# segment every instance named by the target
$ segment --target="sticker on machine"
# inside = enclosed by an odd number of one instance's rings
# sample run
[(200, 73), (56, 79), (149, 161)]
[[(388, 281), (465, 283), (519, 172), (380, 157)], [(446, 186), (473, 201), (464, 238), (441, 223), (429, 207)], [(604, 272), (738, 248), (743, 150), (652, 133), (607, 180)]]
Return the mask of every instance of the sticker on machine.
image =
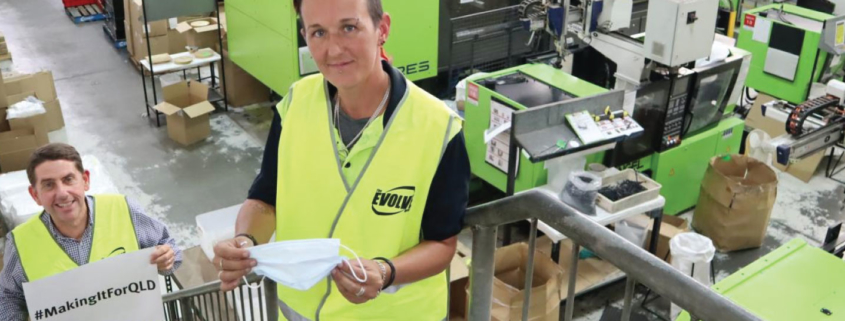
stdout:
[(753, 30), (756, 24), (756, 16), (751, 14), (746, 14), (744, 18), (744, 21), (743, 28), (749, 30)]
[(479, 89), (477, 84), (468, 81), (467, 86), (467, 99), (469, 103), (476, 105), (478, 105)]

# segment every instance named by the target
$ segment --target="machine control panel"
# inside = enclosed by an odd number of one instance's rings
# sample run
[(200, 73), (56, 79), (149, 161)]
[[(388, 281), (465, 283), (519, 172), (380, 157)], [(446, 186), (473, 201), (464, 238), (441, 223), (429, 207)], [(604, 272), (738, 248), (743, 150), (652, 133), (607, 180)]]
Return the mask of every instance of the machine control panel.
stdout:
[(675, 80), (672, 85), (671, 92), (667, 105), (664, 123), (663, 132), (658, 149), (661, 152), (680, 145), (685, 116), (687, 109), (689, 86), (689, 76), (685, 76)]

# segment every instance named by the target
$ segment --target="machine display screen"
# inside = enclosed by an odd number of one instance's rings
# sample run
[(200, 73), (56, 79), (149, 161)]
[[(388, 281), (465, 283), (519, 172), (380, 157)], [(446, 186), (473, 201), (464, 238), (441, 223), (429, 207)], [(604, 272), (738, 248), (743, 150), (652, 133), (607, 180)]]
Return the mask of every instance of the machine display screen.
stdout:
[(688, 85), (690, 77), (684, 77), (676, 80), (674, 84), (673, 93), (672, 91), (672, 96), (676, 96), (684, 93), (688, 91)]
[(527, 108), (535, 107), (548, 104), (567, 100), (574, 97), (564, 91), (558, 88), (549, 85), (521, 72), (488, 79), (479, 82), (488, 88), (497, 92)]
[(732, 88), (735, 80), (736, 69), (729, 68), (710, 74), (704, 74), (700, 75), (690, 109), (692, 115), (693, 115), (686, 133), (691, 134), (695, 133), (704, 128), (719, 121), (725, 109)]

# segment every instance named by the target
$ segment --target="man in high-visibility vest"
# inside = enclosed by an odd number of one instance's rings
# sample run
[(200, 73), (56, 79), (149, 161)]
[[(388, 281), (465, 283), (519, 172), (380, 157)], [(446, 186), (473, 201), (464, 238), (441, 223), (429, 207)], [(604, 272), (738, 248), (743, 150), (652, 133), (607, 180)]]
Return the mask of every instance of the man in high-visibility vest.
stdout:
[(165, 226), (160, 222), (144, 214), (140, 206), (121, 195), (86, 195), (90, 184), (90, 173), (84, 169), (80, 155), (71, 145), (55, 143), (37, 149), (31, 156), (27, 172), (30, 183), (29, 192), (38, 205), (43, 207), (44, 211), (18, 226), (7, 235), (3, 269), (0, 273), (0, 320), (25, 321), (28, 315), (22, 284), (65, 272), (85, 264), (145, 248), (156, 247), (149, 264), (156, 264), (160, 274), (171, 274), (181, 263), (181, 252)]
[[(445, 320), (448, 313), (448, 280), (445, 272), (455, 251), (467, 204), (470, 169), (459, 116), (442, 102), (406, 79), (398, 69), (391, 66), (383, 49), (390, 30), (390, 16), (382, 10), (381, 0), (293, 0), (304, 26), (301, 32), (320, 71), (295, 83), (279, 105), (268, 140), (261, 170), (238, 216), (235, 238), (216, 244), (214, 264), (219, 268), (222, 290), (233, 290), (257, 262), (245, 248), (268, 242), (275, 231), (275, 241), (333, 238), (356, 252), (363, 262), (363, 270), (355, 263), (338, 267), (314, 286), (304, 291), (278, 283), (280, 319), (288, 320)], [(287, 273), (292, 282), (307, 282)]]

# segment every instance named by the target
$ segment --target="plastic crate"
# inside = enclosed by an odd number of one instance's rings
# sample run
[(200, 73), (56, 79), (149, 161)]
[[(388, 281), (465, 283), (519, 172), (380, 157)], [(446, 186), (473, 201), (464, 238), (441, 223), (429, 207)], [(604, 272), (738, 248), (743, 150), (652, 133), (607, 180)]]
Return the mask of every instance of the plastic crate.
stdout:
[(614, 213), (649, 201), (659, 197), (660, 190), (662, 186), (650, 178), (643, 174), (638, 174), (632, 169), (627, 169), (618, 173), (609, 175), (602, 179), (602, 187), (608, 186), (627, 179), (641, 182), (646, 189), (645, 191), (623, 198), (614, 202), (609, 199), (600, 193), (598, 194), (597, 199), (598, 206), (610, 213)]

